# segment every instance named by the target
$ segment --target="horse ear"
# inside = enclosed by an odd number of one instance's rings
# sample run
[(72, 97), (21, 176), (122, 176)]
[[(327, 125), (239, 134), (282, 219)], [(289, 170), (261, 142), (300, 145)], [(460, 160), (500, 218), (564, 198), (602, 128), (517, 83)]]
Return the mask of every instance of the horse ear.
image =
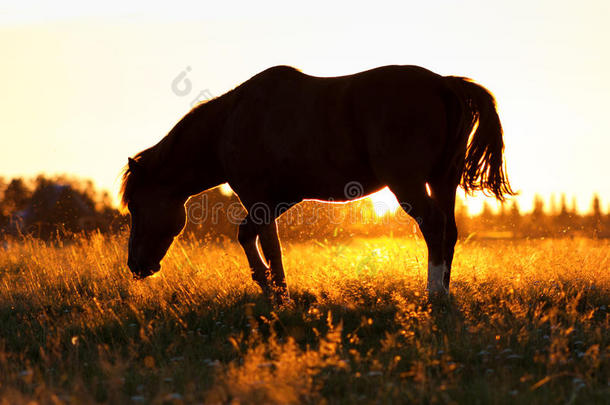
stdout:
[(135, 160), (130, 157), (128, 159), (128, 167), (131, 172), (135, 172), (135, 171), (139, 170), (139, 165), (136, 160)]

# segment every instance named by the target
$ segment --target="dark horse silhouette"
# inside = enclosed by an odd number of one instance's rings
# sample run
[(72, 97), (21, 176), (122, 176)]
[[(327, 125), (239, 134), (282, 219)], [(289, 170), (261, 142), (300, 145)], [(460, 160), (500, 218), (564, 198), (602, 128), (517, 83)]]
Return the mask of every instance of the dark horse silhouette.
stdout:
[[(188, 197), (228, 181), (249, 213), (239, 226), (238, 239), (247, 256), (253, 279), (265, 292), (281, 300), (288, 296), (275, 219), (289, 207), (305, 199), (343, 201), (351, 199), (345, 186), (357, 184), (362, 194), (369, 194), (388, 186), (407, 213), (417, 220), (428, 247), (428, 289), (430, 293), (448, 292), (451, 267), (457, 235), (454, 211), (456, 189), (459, 184), (467, 191), (482, 190), (501, 200), (513, 194), (503, 166), (503, 135), (493, 96), (483, 87), (466, 78), (439, 75), (418, 66), (386, 66), (347, 76), (322, 78), (307, 75), (291, 67), (279, 66), (267, 69), (225, 94), (195, 107), (156, 145), (130, 158), (123, 177), (122, 202), (131, 212), (128, 265), (136, 278), (149, 276), (160, 269), (160, 262), (173, 240), (182, 230), (186, 217), (184, 205)], [(257, 239), (262, 247), (262, 254), (257, 247)]]

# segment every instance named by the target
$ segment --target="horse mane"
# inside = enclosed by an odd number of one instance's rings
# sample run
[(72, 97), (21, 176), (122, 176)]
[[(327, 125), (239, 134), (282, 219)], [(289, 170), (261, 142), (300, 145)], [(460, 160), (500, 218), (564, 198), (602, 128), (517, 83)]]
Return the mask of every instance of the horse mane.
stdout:
[(176, 136), (180, 129), (184, 124), (184, 117), (165, 137), (155, 145), (136, 154), (132, 159), (136, 162), (138, 167), (136, 171), (132, 170), (128, 162), (123, 168), (122, 181), (120, 191), (121, 201), (120, 205), (122, 209), (126, 208), (135, 190), (141, 183), (147, 179), (149, 174), (154, 172), (161, 164), (162, 157), (166, 156), (168, 150), (172, 148), (176, 141)]
[[(182, 132), (181, 130), (191, 118), (193, 118), (195, 112), (201, 111), (204, 107), (219, 97), (208, 100), (204, 100), (195, 105), (170, 131), (170, 132), (155, 145), (136, 154), (132, 159), (136, 161), (138, 165), (143, 166), (144, 171), (151, 171), (159, 162), (159, 161), (176, 142), (178, 134)], [(136, 173), (126, 164), (122, 171), (122, 180), (119, 194), (120, 196), (120, 208), (125, 209), (138, 185), (142, 180), (142, 173)]]
[[(120, 203), (120, 208), (125, 209), (129, 202), (135, 188), (137, 182), (137, 178), (136, 174), (132, 171), (128, 164), (126, 164), (123, 169), (122, 174), (122, 180), (119, 194), (121, 198)], [(141, 163), (143, 157), (148, 150), (147, 149), (136, 154), (133, 158), (135, 161)]]
[(135, 190), (146, 178), (148, 173), (153, 172), (159, 165), (161, 159), (176, 142), (176, 136), (180, 129), (184, 124), (185, 115), (170, 132), (155, 145), (138, 153), (132, 158), (137, 164), (139, 170), (133, 171), (129, 163), (125, 165), (123, 169), (122, 180), (120, 191), (121, 201), (120, 205), (122, 209), (126, 208)]
[[(136, 161), (139, 165), (143, 166), (145, 172), (149, 172), (154, 170), (159, 165), (160, 161), (175, 144), (184, 127), (203, 111), (208, 110), (211, 105), (216, 105), (224, 100), (226, 102), (229, 96), (237, 93), (246, 83), (246, 81), (220, 96), (217, 96), (210, 99), (200, 101), (195, 105), (182, 117), (163, 139), (162, 139), (155, 145), (136, 154), (132, 159)], [(120, 190), (120, 208), (125, 209), (139, 183), (143, 182), (142, 173), (134, 173), (127, 163), (122, 170), (122, 178)], [(283, 65), (282, 68), (286, 70), (297, 71), (297, 69)]]

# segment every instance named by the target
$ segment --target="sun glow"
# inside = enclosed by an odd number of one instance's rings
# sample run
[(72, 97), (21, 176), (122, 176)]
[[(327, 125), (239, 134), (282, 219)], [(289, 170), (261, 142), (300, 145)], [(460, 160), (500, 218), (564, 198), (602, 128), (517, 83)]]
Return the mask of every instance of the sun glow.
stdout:
[(375, 214), (380, 217), (389, 214), (394, 213), (400, 206), (395, 196), (388, 187), (386, 187), (376, 193), (372, 194), (370, 197), (372, 201)]
[(231, 196), (233, 193), (233, 191), (228, 183), (223, 183), (220, 187), (220, 192), (225, 196)]

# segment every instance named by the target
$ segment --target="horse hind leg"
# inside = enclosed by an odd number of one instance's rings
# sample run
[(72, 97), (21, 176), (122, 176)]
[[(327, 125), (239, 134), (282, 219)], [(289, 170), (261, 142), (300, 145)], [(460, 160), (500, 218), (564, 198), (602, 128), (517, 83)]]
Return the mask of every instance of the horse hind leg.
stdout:
[(401, 184), (390, 186), (404, 211), (416, 220), (423, 235), (428, 249), (428, 267), (427, 288), (430, 295), (447, 294), (449, 289), (444, 280), (447, 278), (448, 268), (445, 258), (444, 250), (445, 248), (445, 230), (446, 218), (444, 213), (433, 199), (429, 197), (426, 191), (425, 182), (420, 185), (410, 186)]
[(446, 218), (445, 225), (444, 256), (444, 260), (447, 266), (447, 272), (445, 273), (444, 284), (445, 288), (449, 290), (451, 272), (453, 259), (454, 255), (455, 245), (457, 241), (458, 233), (455, 215), (455, 206), (457, 182), (445, 184), (431, 183), (432, 197), (438, 204), (440, 208), (444, 213)]

